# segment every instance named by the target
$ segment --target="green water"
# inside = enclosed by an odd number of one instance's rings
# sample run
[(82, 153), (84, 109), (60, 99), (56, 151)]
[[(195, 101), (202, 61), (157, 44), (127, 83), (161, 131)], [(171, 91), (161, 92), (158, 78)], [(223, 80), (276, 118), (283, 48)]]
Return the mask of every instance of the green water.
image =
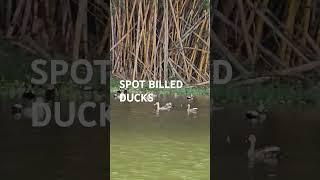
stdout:
[[(195, 180), (205, 180), (210, 179), (210, 142), (209, 98), (198, 98), (193, 102), (189, 102), (182, 97), (176, 99), (172, 98), (162, 99), (161, 104), (170, 100), (176, 106), (171, 112), (161, 112), (158, 116), (154, 111), (153, 103), (120, 103), (115, 100), (112, 101), (111, 122), (111, 180), (123, 180), (127, 179), (134, 180), (151, 180), (155, 179), (164, 180)], [(199, 108), (199, 113), (196, 115), (188, 115), (186, 109), (187, 103)]]

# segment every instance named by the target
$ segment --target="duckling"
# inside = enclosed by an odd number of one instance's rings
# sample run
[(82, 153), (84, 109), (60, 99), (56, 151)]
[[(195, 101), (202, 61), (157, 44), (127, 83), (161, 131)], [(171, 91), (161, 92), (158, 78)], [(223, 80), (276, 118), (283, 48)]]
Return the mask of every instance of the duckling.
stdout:
[(194, 100), (194, 96), (192, 94), (189, 96), (187, 96), (187, 100), (191, 101)]
[(188, 115), (189, 113), (196, 114), (198, 112), (198, 108), (191, 108), (191, 105), (189, 104), (187, 106), (188, 108), (187, 109)]
[(164, 106), (160, 107), (160, 103), (158, 102), (157, 102), (153, 105), (157, 106), (156, 109), (157, 112), (162, 111), (170, 111), (171, 108), (169, 107)]
[(267, 146), (259, 149), (255, 149), (256, 138), (255, 135), (251, 134), (250, 136), (249, 134), (248, 140), (250, 144), (247, 154), (249, 162), (249, 167), (251, 168), (253, 167), (255, 163), (262, 163), (268, 165), (273, 166), (277, 165), (279, 161), (282, 154), (280, 150), (280, 147), (276, 146)]

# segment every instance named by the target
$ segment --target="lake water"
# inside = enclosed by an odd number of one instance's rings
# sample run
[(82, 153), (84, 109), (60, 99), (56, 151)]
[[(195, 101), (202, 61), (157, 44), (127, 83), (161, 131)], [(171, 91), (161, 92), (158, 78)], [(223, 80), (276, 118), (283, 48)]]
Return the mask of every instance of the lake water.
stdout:
[[(216, 148), (213, 148), (214, 154), (213, 162), (214, 170), (212, 173), (214, 179), (260, 180), (266, 179), (285, 180), (319, 179), (319, 171), (318, 173), (320, 158), (320, 113), (317, 107), (272, 107), (267, 114), (267, 119), (263, 125), (253, 127), (244, 120), (244, 112), (249, 109), (237, 106), (231, 106), (214, 114), (214, 128), (213, 143)], [(247, 152), (249, 145), (244, 141), (249, 134), (255, 134), (257, 138), (257, 148), (267, 145), (276, 145), (280, 147), (284, 153), (284, 157), (276, 167), (270, 167), (263, 165), (255, 165), (253, 169), (248, 168)], [(230, 136), (230, 144), (226, 143), (226, 136)]]
[[(111, 119), (111, 160), (111, 176), (113, 180), (122, 179), (148, 180), (157, 179), (171, 180), (188, 179), (208, 180), (210, 176), (210, 136), (209, 99), (205, 97), (198, 97), (191, 103), (184, 98), (162, 97), (159, 103), (173, 102), (175, 108), (168, 112), (155, 113), (155, 108), (152, 103), (121, 103), (116, 100), (112, 100)], [(250, 107), (234, 106), (225, 107), (222, 111), (215, 111), (213, 115), (212, 144), (213, 155), (212, 160), (214, 170), (211, 175), (213, 178), (220, 179), (256, 180), (271, 179), (284, 180), (317, 179), (319, 175), (317, 171), (320, 160), (320, 118), (320, 113), (316, 107), (286, 107), (282, 106), (270, 108), (265, 123), (259, 126), (252, 127), (244, 119), (243, 115)], [(108, 173), (109, 151), (107, 138), (108, 133), (107, 128), (82, 128), (78, 123), (70, 128), (59, 128), (53, 124), (44, 128), (32, 128), (31, 121), (26, 119), (14, 120), (10, 113), (13, 101), (1, 96), (0, 101), (0, 174), (3, 179), (25, 179), (31, 177), (35, 179), (68, 179), (107, 179)], [(249, 134), (255, 134), (257, 138), (257, 148), (267, 145), (275, 145), (280, 146), (285, 156), (277, 167), (270, 168), (266, 166), (256, 165), (253, 169), (248, 168), (247, 154), (248, 144), (244, 141)], [(200, 112), (196, 115), (188, 115), (186, 109), (188, 102), (193, 107), (198, 107)], [(230, 136), (230, 144), (226, 143), (226, 136)], [(94, 112), (91, 117), (95, 118)]]
[[(53, 123), (48, 126), (41, 128), (33, 128), (30, 120), (26, 119), (14, 120), (11, 114), (11, 105), (15, 102), (4, 97), (0, 97), (0, 173), (1, 179), (13, 179), (67, 180), (107, 179), (108, 175), (109, 157), (109, 152), (107, 136), (108, 132), (106, 127), (102, 128), (84, 128), (78, 123), (69, 128), (60, 128)], [(62, 117), (66, 117), (65, 113)]]
[[(151, 103), (121, 103), (117, 100), (111, 101), (112, 108), (111, 113), (111, 176), (112, 180), (123, 180), (127, 179), (142, 180), (151, 180), (155, 179), (160, 180), (208, 180), (210, 177), (210, 129), (209, 106), (209, 97), (198, 97), (192, 103), (184, 98), (164, 97), (159, 100), (161, 105), (167, 102), (172, 102), (175, 107), (170, 112), (165, 112), (155, 113), (155, 106)], [(199, 107), (199, 112), (196, 116), (191, 114), (188, 116), (186, 109), (189, 102), (192, 107)]]

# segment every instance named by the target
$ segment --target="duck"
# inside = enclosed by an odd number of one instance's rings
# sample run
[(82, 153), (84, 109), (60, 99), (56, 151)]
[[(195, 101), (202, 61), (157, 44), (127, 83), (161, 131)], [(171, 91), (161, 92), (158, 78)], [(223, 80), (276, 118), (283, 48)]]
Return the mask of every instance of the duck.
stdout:
[(252, 134), (250, 134), (247, 140), (248, 140), (250, 144), (247, 154), (249, 163), (249, 167), (253, 167), (255, 163), (262, 163), (267, 165), (274, 166), (278, 164), (281, 156), (282, 154), (279, 146), (267, 146), (259, 149), (255, 149), (256, 147), (256, 136)]
[(94, 90), (93, 93), (93, 100), (96, 102), (100, 102), (104, 100), (105, 99), (105, 95), (103, 94), (103, 90)]
[(52, 101), (52, 103), (55, 99), (56, 95), (56, 90), (54, 85), (50, 84), (48, 85), (47, 86), (45, 92), (45, 100), (48, 101)]
[(170, 109), (174, 108), (173, 107), (172, 103), (170, 102), (167, 103), (163, 106), (166, 107)]
[(44, 119), (45, 115), (45, 109), (42, 107), (38, 105), (41, 103), (45, 103), (44, 98), (40, 97), (36, 97), (34, 100), (24, 104), (14, 104), (11, 108), (11, 112), (14, 118), (14, 119), (18, 120), (22, 118), (23, 117), (28, 119), (32, 119), (34, 114), (33, 113), (33, 107), (31, 106), (35, 105), (36, 107), (36, 111), (34, 112), (38, 119)]
[(247, 120), (251, 123), (254, 124), (254, 125), (259, 123), (260, 124), (264, 122), (267, 118), (266, 111), (264, 106), (261, 102), (258, 107), (257, 106), (256, 110), (248, 110), (245, 115)]
[(25, 89), (24, 93), (22, 94), (22, 98), (25, 100), (34, 100), (36, 96), (35, 95), (35, 94), (32, 89)]
[(159, 102), (157, 102), (153, 105), (156, 106), (156, 110), (157, 112), (162, 111), (170, 111), (171, 109), (171, 108), (167, 106), (163, 106), (161, 107)]
[(189, 113), (196, 114), (198, 112), (198, 108), (191, 108), (191, 105), (189, 104), (187, 106), (188, 108), (187, 109), (188, 115)]
[(93, 96), (93, 87), (91, 86), (87, 86), (89, 85), (85, 86), (82, 88), (83, 93), (82, 94), (84, 100), (91, 100)]
[(18, 86), (14, 94), (14, 98), (21, 99), (22, 98), (24, 93), (25, 93), (26, 89), (24, 85), (20, 86)]
[(191, 101), (194, 100), (194, 96), (192, 95), (188, 96), (187, 95), (187, 100)]
[(114, 94), (114, 98), (117, 99), (119, 99), (121, 94), (122, 96), (124, 93), (124, 95), (128, 93), (128, 91), (125, 87), (125, 89), (121, 89), (117, 90), (118, 91)]
[(11, 108), (11, 114), (12, 114), (14, 119), (17, 119), (15, 120), (21, 119), (22, 115), (22, 110), (23, 106), (20, 104), (14, 104)]

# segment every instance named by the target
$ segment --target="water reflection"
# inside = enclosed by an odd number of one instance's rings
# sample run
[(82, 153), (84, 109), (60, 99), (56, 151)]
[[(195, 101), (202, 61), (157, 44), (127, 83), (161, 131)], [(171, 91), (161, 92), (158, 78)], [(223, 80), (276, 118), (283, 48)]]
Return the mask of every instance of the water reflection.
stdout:
[[(22, 118), (18, 120), (13, 119), (11, 112), (11, 107), (14, 103), (14, 101), (5, 97), (0, 97), (0, 113), (1, 117), (0, 124), (0, 173), (1, 179), (45, 179), (49, 180), (66, 179), (107, 179), (108, 175), (108, 159), (107, 157), (109, 149), (108, 147), (107, 128), (83, 128), (78, 122), (69, 128), (60, 128), (52, 121), (48, 126), (41, 128), (33, 128), (31, 120), (27, 118)], [(88, 117), (98, 119), (99, 113), (92, 112)], [(62, 114), (64, 120), (68, 117), (65, 108)], [(64, 108), (67, 103), (62, 103)]]
[[(317, 108), (311, 107), (273, 107), (266, 113), (267, 117), (263, 123), (254, 126), (243, 117), (249, 108), (235, 106), (225, 107), (224, 111), (215, 112), (214, 116), (215, 126), (215, 135), (212, 140), (215, 141), (214, 156), (214, 167), (213, 178), (226, 179), (241, 179), (245, 180), (276, 179), (282, 180), (289, 179), (315, 178), (319, 176), (317, 172), (317, 163), (320, 159), (319, 153), (320, 147), (320, 134), (318, 130), (320, 126), (319, 115)], [(247, 141), (250, 134), (255, 135), (256, 139), (254, 148), (256, 153), (261, 151), (266, 152), (272, 152), (276, 154), (263, 153), (262, 162), (256, 160), (261, 155), (254, 154), (254, 160), (250, 159), (250, 155), (248, 155), (250, 148), (250, 143)], [(278, 157), (276, 146), (280, 147), (282, 153)]]

